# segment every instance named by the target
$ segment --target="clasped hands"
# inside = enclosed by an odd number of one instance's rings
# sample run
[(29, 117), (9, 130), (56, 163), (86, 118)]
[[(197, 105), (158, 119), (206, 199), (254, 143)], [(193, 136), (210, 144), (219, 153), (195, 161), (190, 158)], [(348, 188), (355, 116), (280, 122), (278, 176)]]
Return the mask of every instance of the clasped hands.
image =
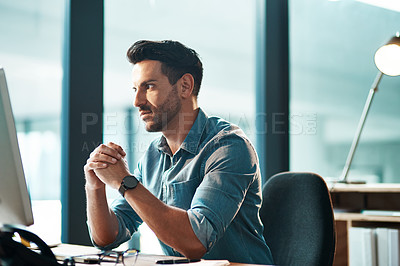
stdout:
[(103, 144), (99, 145), (90, 155), (84, 167), (85, 176), (86, 180), (86, 187), (92, 189), (96, 189), (103, 188), (107, 185), (115, 189), (119, 188), (124, 177), (131, 174), (125, 157), (126, 154), (122, 147), (114, 143), (110, 142), (107, 145)]

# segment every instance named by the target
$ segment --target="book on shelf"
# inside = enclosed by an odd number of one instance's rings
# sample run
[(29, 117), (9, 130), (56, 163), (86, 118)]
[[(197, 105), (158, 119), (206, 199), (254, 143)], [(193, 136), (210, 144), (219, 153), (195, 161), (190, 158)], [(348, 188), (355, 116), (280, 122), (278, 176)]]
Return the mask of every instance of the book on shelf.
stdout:
[(399, 229), (391, 228), (381, 228), (351, 227), (349, 230), (349, 266), (398, 266), (400, 262), (400, 233)]
[(371, 228), (355, 227), (351, 227), (349, 230), (349, 252), (350, 266), (377, 266), (376, 253), (376, 244), (375, 229)]
[(376, 228), (377, 249), (377, 253), (378, 265), (394, 265), (399, 266), (399, 230), (391, 228)]

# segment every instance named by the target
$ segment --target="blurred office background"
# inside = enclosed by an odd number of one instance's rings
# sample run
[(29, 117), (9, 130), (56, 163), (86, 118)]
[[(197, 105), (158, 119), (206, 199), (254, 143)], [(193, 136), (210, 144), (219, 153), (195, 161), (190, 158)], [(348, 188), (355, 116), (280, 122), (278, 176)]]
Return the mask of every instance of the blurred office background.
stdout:
[[(135, 41), (141, 39), (159, 40), (164, 39), (178, 40), (199, 52), (204, 66), (204, 79), (199, 98), (199, 104), (208, 114), (221, 116), (241, 126), (254, 144), (258, 143), (255, 120), (258, 115), (256, 108), (256, 64), (261, 59), (257, 52), (257, 1), (233, 0), (198, 0), (194, 1), (176, 0), (161, 1), (155, 0), (105, 0), (104, 71), (104, 140), (120, 143), (128, 151), (130, 167), (133, 168), (151, 140), (158, 135), (146, 133), (133, 105), (133, 94), (131, 80), (131, 66), (126, 59), (126, 50)], [(400, 5), (397, 1), (349, 0), (332, 1), (326, 0), (290, 0), (289, 5), (290, 105), (290, 171), (313, 171), (325, 177), (340, 177), (368, 92), (377, 72), (373, 59), (375, 51), (400, 29)], [(17, 126), (21, 152), (30, 193), (33, 202), (35, 221), (34, 230), (48, 242), (60, 242), (61, 222), (60, 186), (61, 166), (61, 126), (62, 54), (64, 33), (65, 1), (61, 0), (0, 0), (0, 63), (5, 69)], [(400, 78), (384, 76), (372, 107), (350, 173), (350, 179), (364, 179), (370, 182), (400, 182)], [(143, 229), (143, 251), (158, 252), (152, 243), (145, 243), (149, 229)], [(117, 196), (109, 190), (109, 198)]]

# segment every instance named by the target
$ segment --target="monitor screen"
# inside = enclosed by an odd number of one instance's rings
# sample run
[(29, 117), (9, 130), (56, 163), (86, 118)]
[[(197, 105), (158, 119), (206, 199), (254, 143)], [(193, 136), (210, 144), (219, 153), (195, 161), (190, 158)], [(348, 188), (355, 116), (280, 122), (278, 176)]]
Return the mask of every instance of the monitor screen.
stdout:
[(20, 154), (17, 138), (16, 130), (6, 80), (4, 69), (0, 65), (0, 225), (29, 225), (33, 224), (33, 217), (30, 199), (28, 192)]

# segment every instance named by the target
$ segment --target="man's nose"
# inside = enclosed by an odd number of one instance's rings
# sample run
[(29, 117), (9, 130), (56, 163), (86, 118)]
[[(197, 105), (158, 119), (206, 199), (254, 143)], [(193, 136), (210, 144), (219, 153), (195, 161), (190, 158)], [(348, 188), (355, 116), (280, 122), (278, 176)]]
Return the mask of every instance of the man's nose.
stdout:
[(138, 89), (135, 96), (134, 101), (134, 105), (135, 107), (139, 107), (145, 104), (146, 104), (147, 101), (145, 92), (141, 91), (143, 90)]

